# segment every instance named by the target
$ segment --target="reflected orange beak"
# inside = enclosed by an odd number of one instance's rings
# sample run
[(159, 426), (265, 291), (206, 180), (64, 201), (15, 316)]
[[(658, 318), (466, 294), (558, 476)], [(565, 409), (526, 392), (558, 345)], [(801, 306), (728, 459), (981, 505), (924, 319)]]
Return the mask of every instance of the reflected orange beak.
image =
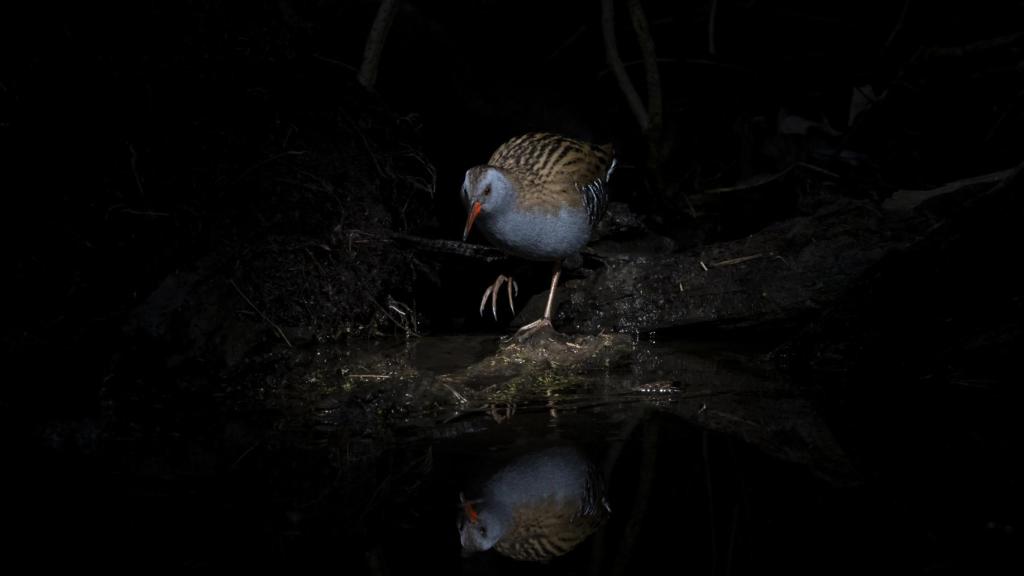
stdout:
[(470, 232), (472, 226), (475, 220), (478, 216), (481, 210), (481, 203), (477, 200), (473, 205), (469, 214), (464, 230), (463, 241), (466, 241)]
[(469, 520), (471, 524), (475, 524), (479, 520), (479, 516), (472, 503), (464, 503), (464, 511)]

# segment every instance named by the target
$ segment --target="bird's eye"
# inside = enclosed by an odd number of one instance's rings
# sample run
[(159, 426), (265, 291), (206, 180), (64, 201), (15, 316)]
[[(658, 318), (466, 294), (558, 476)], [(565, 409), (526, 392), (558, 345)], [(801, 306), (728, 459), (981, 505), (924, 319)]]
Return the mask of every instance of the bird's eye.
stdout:
[(487, 186), (483, 192), (484, 197), (485, 196), (489, 196), (491, 193), (491, 188), (489, 185), (488, 188)]
[(482, 537), (486, 537), (487, 533), (487, 531), (485, 527), (483, 526), (481, 526), (479, 530), (479, 532)]

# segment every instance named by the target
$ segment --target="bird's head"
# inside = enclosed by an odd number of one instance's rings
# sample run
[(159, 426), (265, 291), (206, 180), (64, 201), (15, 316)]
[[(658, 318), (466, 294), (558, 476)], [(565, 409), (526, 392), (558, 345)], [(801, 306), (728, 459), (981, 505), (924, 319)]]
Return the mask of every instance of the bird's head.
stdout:
[(466, 173), (462, 191), (462, 199), (468, 213), (463, 239), (466, 240), (474, 222), (480, 215), (495, 214), (501, 210), (510, 203), (514, 196), (512, 184), (505, 173), (499, 168), (484, 165), (469, 169)]
[(463, 553), (467, 554), (491, 549), (504, 534), (506, 529), (503, 517), (495, 510), (490, 509), (480, 500), (466, 501), (460, 493), (460, 502), (461, 510), (458, 521), (458, 526)]

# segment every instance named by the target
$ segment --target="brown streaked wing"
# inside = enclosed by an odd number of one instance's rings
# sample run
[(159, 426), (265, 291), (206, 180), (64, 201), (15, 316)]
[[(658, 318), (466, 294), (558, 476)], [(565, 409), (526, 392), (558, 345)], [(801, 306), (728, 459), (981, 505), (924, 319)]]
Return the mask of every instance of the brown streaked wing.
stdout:
[(575, 547), (599, 527), (600, 522), (589, 522), (578, 516), (578, 503), (565, 503), (559, 504), (549, 501), (517, 510), (513, 516), (511, 527), (507, 533), (496, 543), (495, 548), (504, 555), (521, 560), (541, 560), (563, 555)]
[(492, 154), (488, 164), (509, 171), (525, 186), (521, 193), (526, 204), (545, 204), (561, 196), (563, 201), (582, 202), (577, 190), (591, 183), (604, 179), (612, 158), (611, 145), (600, 146), (550, 133), (530, 133), (510, 139)]

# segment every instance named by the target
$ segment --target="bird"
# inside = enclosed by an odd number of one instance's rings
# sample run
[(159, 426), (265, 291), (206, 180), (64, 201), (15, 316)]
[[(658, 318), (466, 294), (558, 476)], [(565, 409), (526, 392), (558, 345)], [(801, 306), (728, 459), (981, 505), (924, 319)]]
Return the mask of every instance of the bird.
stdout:
[(517, 560), (546, 561), (569, 552), (602, 526), (612, 512), (605, 495), (604, 482), (597, 468), (577, 448), (570, 446), (556, 446), (529, 453), (513, 460), (484, 482), (478, 498), (467, 501), (464, 493), (459, 493), (460, 511), (457, 523), (464, 555), (493, 549), (500, 554)]
[[(563, 260), (579, 252), (588, 243), (593, 228), (605, 213), (608, 200), (608, 184), (616, 165), (612, 144), (597, 145), (553, 133), (533, 132), (512, 138), (498, 147), (486, 163), (466, 170), (461, 197), (468, 213), (463, 236), (464, 243), (474, 226), (495, 246), (510, 255), (532, 261), (549, 261), (553, 263), (552, 279), (543, 317), (520, 328), (516, 336), (523, 338), (544, 328), (553, 328), (551, 321), (552, 306)], [(514, 314), (513, 297), (519, 287), (512, 277), (501, 274), (485, 291), (480, 303), (481, 316), (489, 296), (493, 315), (497, 320), (497, 297), (503, 284), (507, 284), (509, 304)]]

